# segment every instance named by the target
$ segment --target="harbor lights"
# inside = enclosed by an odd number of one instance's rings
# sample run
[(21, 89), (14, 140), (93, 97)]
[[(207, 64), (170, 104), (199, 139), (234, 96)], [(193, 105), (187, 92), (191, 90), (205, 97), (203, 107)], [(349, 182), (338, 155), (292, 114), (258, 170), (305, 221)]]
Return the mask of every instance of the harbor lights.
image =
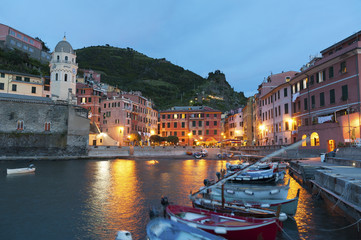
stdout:
[(263, 144), (264, 133), (265, 129), (266, 129), (264, 124), (261, 124), (259, 127), (260, 132), (261, 130), (261, 142), (263, 146)]
[(190, 131), (188, 134), (188, 147), (190, 143), (190, 138), (192, 137), (192, 133)]
[(121, 140), (123, 138), (119, 135), (123, 135), (124, 131), (124, 127), (120, 126), (119, 128), (118, 137), (118, 144), (120, 148), (121, 144)]

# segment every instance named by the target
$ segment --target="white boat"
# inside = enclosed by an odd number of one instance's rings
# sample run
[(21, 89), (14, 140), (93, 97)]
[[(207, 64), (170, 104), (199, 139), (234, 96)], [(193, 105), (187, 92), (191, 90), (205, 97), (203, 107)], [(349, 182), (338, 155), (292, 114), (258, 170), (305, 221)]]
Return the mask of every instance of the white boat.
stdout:
[(35, 172), (36, 169), (34, 165), (32, 164), (31, 164), (26, 168), (21, 168), (11, 169), (7, 169), (7, 173), (8, 175), (15, 174), (19, 174), (30, 173)]
[[(287, 199), (288, 192), (290, 187), (289, 186), (290, 180), (287, 185), (281, 186), (263, 186), (258, 185), (256, 186), (248, 185), (248, 186), (237, 184), (224, 184), (224, 197), (226, 201), (230, 201), (244, 199), (272, 199), (283, 200)], [(214, 196), (214, 198), (221, 198), (222, 194), (222, 186), (217, 186), (211, 189), (210, 194)]]

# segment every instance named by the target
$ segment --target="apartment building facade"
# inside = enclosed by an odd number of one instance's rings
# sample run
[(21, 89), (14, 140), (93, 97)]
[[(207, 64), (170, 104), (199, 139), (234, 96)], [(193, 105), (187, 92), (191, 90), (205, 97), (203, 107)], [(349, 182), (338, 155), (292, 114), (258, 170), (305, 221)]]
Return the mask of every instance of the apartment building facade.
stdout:
[(24, 95), (40, 97), (50, 97), (50, 90), (49, 86), (45, 84), (46, 78), (40, 76), (28, 74), (9, 71), (4, 70), (0, 70), (0, 93), (7, 93), (20, 95)]
[(42, 62), (49, 62), (51, 59), (51, 53), (44, 51), (42, 46), (42, 42), (32, 37), (13, 28), (0, 23), (0, 48), (7, 49), (17, 49), (28, 54), (32, 58), (36, 59)]
[(150, 136), (155, 134), (157, 131), (158, 112), (152, 108), (152, 102), (137, 93), (132, 92), (128, 93), (124, 93), (119, 96), (108, 97), (104, 96), (101, 102), (101, 119), (100, 126), (101, 132), (107, 133), (112, 138), (116, 140), (120, 146), (129, 145), (130, 141), (130, 135), (133, 133), (138, 133), (141, 137), (141, 142), (146, 145), (149, 144), (149, 140)]
[(309, 63), (305, 65), (302, 72), (291, 79), (292, 91), (292, 113), (297, 126), (292, 137), (297, 141), (308, 137), (311, 141), (303, 143), (302, 148), (307, 149), (320, 149), (326, 151), (332, 151), (339, 144), (349, 143), (357, 141), (360, 141), (360, 98), (361, 94), (360, 85), (361, 79), (359, 74), (361, 67), (361, 31), (321, 51), (322, 56), (315, 58)]
[(292, 77), (294, 77), (297, 72), (293, 71), (290, 71), (268, 76), (266, 81), (259, 86), (258, 91), (259, 95), (258, 96), (257, 112), (259, 121), (256, 127), (257, 143), (259, 145), (283, 145), (292, 143), (291, 134), (292, 136), (293, 123), (291, 113), (291, 86), (289, 82)]
[(179, 138), (179, 145), (185, 146), (188, 145), (207, 144), (208, 145), (218, 143), (221, 139), (221, 111), (205, 106), (181, 106), (179, 107), (172, 107), (170, 110), (160, 111), (159, 128), (159, 133), (161, 137), (176, 136)]

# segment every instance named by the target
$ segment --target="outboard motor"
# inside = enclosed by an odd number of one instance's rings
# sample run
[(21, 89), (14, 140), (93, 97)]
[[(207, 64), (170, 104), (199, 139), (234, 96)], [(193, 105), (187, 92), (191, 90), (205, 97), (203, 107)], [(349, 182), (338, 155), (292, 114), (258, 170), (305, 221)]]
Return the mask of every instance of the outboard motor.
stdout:
[(216, 172), (216, 175), (219, 182), (221, 175), (221, 173), (220, 172)]
[(163, 208), (163, 217), (166, 218), (166, 209), (169, 204), (168, 199), (167, 197), (162, 197), (161, 200), (161, 204)]
[(203, 179), (205, 180), (203, 182), (205, 186), (207, 186), (211, 183), (210, 182), (208, 179)]

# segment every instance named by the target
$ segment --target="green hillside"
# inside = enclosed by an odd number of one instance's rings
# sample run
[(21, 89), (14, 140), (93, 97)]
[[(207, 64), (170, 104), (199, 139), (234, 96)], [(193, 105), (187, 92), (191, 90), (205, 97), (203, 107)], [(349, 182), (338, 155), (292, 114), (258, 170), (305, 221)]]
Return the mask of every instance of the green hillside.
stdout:
[[(126, 91), (141, 91), (145, 97), (152, 99), (159, 110), (163, 110), (172, 106), (189, 105), (207, 105), (218, 109), (224, 111), (240, 107), (240, 105), (245, 104), (246, 100), (242, 92), (240, 93), (235, 92), (226, 81), (224, 75), (218, 71), (214, 73), (210, 73), (207, 79), (173, 64), (165, 59), (153, 59), (130, 48), (125, 49), (108, 46), (97, 46), (95, 47), (88, 47), (76, 50), (79, 68), (90, 69), (100, 72), (102, 81)], [(216, 96), (218, 98), (211, 98)]]

